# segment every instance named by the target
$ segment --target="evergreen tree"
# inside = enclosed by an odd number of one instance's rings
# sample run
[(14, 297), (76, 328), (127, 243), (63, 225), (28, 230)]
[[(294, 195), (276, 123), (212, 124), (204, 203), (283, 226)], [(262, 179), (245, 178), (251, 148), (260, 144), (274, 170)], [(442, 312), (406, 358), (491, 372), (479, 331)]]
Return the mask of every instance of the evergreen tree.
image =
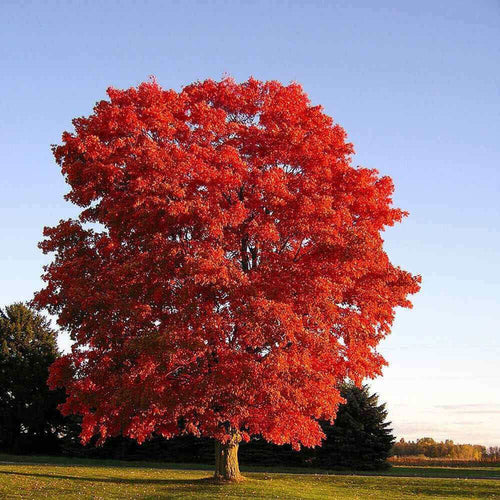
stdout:
[(327, 422), (323, 422), (322, 427), (326, 437), (321, 448), (317, 449), (315, 456), (315, 465), (323, 468), (340, 467), (363, 469), (377, 469), (387, 467), (387, 459), (395, 439), (390, 428), (390, 422), (386, 422), (387, 412), (384, 404), (378, 404), (378, 394), (370, 394), (367, 384), (359, 388), (352, 384), (346, 384), (342, 389), (341, 394), (347, 403), (340, 405), (335, 423), (332, 425)]
[(58, 437), (65, 423), (56, 406), (65, 399), (62, 391), (50, 391), (47, 386), (48, 368), (59, 355), (56, 342), (56, 335), (46, 318), (21, 303), (15, 303), (0, 310), (0, 448), (6, 451), (21, 452), (55, 452), (58, 446)]

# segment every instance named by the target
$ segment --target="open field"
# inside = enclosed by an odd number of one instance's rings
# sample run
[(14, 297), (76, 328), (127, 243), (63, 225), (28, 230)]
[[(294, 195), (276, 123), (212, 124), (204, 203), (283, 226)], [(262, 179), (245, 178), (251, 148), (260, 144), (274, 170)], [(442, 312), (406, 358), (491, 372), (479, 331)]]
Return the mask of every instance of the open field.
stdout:
[(257, 469), (243, 468), (247, 480), (241, 484), (229, 485), (211, 484), (203, 479), (210, 477), (212, 468), (197, 465), (107, 461), (38, 457), (16, 457), (1, 455), (0, 460), (0, 498), (52, 498), (56, 499), (93, 498), (111, 499), (116, 498), (134, 498), (143, 499), (166, 498), (177, 499), (241, 498), (332, 499), (382, 499), (386, 500), (418, 498), (447, 499), (465, 499), (500, 498), (500, 468), (458, 469), (411, 467), (394, 467), (387, 472), (367, 475), (367, 473), (317, 473), (297, 469), (293, 472), (276, 472), (277, 469), (268, 469), (264, 472), (256, 472)]
[(391, 457), (388, 462), (395, 466), (414, 466), (435, 467), (433, 466), (441, 467), (476, 468), (481, 467), (496, 468), (494, 467), (500, 468), (500, 460), (463, 460), (439, 458), (415, 457)]

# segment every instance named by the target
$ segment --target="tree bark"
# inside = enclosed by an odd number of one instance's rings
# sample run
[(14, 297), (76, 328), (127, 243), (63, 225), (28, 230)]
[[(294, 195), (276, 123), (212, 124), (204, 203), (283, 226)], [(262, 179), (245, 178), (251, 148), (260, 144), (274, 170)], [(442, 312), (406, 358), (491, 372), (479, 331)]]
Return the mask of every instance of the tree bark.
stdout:
[(215, 474), (214, 478), (219, 481), (241, 481), (243, 478), (240, 473), (238, 459), (238, 450), (241, 439), (238, 433), (234, 433), (228, 442), (224, 443), (217, 441), (215, 443)]

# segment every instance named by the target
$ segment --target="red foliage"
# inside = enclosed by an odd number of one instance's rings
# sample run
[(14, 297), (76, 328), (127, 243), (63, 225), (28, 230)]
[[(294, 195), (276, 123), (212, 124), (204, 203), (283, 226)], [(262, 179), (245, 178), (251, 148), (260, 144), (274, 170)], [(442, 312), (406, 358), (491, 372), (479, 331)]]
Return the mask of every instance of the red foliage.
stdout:
[(42, 250), (57, 254), (43, 275), (47, 286), (36, 295), (35, 302), (58, 316), (59, 325), (71, 332), (74, 343), (71, 353), (58, 360), (51, 369), (50, 386), (65, 386), (68, 397), (62, 412), (83, 414), (83, 442), (98, 433), (102, 439), (121, 433), (141, 441), (156, 433), (169, 437), (184, 431), (226, 440), (235, 429), (246, 439), (257, 434), (274, 443), (313, 446), (323, 438), (317, 419), (334, 419), (340, 399), (337, 385), (347, 377), (357, 381), (379, 374), (385, 362), (375, 347), (390, 330), (396, 306), (412, 307), (406, 296), (419, 290), (420, 279), (392, 265), (383, 249), (380, 232), (406, 215), (391, 205), (392, 180), (366, 168), (355, 168), (349, 163), (353, 149), (343, 129), (310, 102), (300, 85), (250, 80), (242, 84), (226, 79), (191, 84), (179, 92), (164, 90), (154, 81), (124, 91), (109, 88), (109, 99), (97, 103), (91, 116), (74, 120), (75, 133), (64, 132), (62, 142), (53, 152), (71, 189), (66, 198), (83, 209), (78, 219), (62, 221), (56, 228), (45, 228)]

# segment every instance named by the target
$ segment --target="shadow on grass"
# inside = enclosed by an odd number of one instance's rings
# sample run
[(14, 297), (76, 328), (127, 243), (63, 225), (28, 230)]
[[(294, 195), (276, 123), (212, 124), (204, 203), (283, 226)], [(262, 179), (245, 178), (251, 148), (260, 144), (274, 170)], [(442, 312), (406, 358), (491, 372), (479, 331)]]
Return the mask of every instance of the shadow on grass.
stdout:
[[(286, 466), (249, 466), (241, 465), (242, 474), (253, 473), (299, 475), (317, 475), (340, 476), (423, 478), (500, 480), (500, 468), (459, 468), (398, 466), (383, 470), (369, 471), (346, 469), (330, 469), (302, 468)], [(101, 467), (123, 469), (146, 469), (195, 471), (211, 473), (214, 469), (214, 465), (191, 463), (175, 463), (102, 459), (95, 459), (71, 457), (27, 456), (0, 454), (0, 465), (41, 465), (55, 468), (62, 467), (66, 468)]]
[(54, 479), (62, 479), (66, 480), (105, 483), (125, 484), (136, 485), (179, 485), (216, 484), (211, 482), (209, 477), (205, 477), (197, 479), (153, 479), (149, 478), (145, 479), (123, 478), (110, 478), (92, 477), (76, 476), (52, 474), (33, 473), (12, 471), (0, 471), (0, 474), (7, 475)]
[(215, 466), (210, 464), (187, 463), (183, 462), (175, 463), (171, 462), (126, 460), (106, 459), (81, 458), (77, 457), (39, 456), (33, 455), (29, 456), (17, 455), (0, 454), (0, 465), (40, 465), (54, 467), (99, 467), (122, 468), (141, 468), (156, 469), (179, 470), (186, 470), (213, 471)]

